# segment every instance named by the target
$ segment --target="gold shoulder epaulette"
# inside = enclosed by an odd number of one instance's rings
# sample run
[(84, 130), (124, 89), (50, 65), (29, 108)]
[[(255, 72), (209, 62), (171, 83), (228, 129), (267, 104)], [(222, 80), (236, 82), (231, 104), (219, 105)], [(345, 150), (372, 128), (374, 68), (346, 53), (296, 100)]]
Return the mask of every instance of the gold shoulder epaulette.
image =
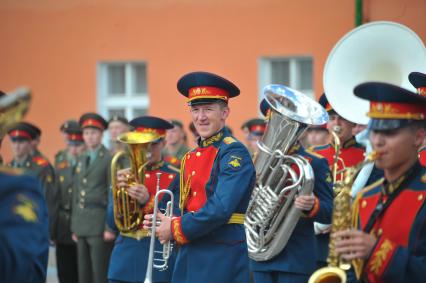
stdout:
[(373, 183), (363, 188), (359, 193), (359, 194), (363, 194), (371, 190), (376, 187), (380, 184), (383, 183), (384, 179), (385, 178), (381, 178), (379, 179)]
[(230, 144), (236, 142), (236, 140), (232, 137), (228, 136), (230, 137), (225, 137), (223, 140), (224, 143), (226, 144)]
[(7, 166), (0, 166), (0, 173), (11, 175), (21, 175), (25, 172), (23, 170), (19, 168), (15, 168)]
[(180, 173), (180, 169), (170, 164), (167, 165), (167, 166), (169, 169), (178, 173)]
[(421, 177), (421, 181), (424, 183), (426, 183), (426, 174), (425, 174)]

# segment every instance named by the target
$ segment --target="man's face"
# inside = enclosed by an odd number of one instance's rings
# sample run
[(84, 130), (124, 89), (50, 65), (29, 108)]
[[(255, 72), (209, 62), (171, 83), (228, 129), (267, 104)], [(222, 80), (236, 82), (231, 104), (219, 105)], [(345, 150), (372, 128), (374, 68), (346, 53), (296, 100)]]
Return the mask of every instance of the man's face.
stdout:
[(229, 108), (226, 106), (222, 106), (217, 103), (208, 103), (210, 104), (195, 105), (190, 108), (191, 113), (193, 122), (197, 131), (202, 139), (205, 139), (210, 137), (216, 133), (225, 125), (225, 121), (229, 114)]
[(76, 157), (82, 153), (85, 149), (86, 147), (84, 143), (80, 143), (82, 144), (76, 144), (68, 145), (68, 151), (71, 156)]
[(149, 152), (150, 152), (149, 163), (151, 163), (151, 164), (156, 162), (161, 161), (162, 155), (161, 157), (161, 153), (165, 145), (165, 141), (163, 139), (158, 142), (153, 143), (151, 144)]
[(320, 130), (312, 129), (306, 132), (306, 142), (308, 146), (315, 146), (324, 145), (328, 143), (328, 141), (329, 135), (327, 131), (323, 130)]
[(176, 124), (173, 128), (166, 131), (166, 143), (169, 145), (177, 145), (184, 142), (184, 133), (182, 129), (178, 126)]
[(102, 140), (103, 134), (103, 132), (99, 129), (91, 127), (88, 127), (83, 129), (83, 139), (88, 149), (94, 149), (99, 145), (100, 145)]
[(23, 158), (27, 155), (32, 151), (31, 142), (28, 140), (19, 140), (17, 141), (12, 141), (11, 143), (12, 151), (14, 158), (19, 159)]
[(120, 121), (111, 121), (108, 126), (108, 129), (111, 141), (117, 141), (117, 137), (122, 134), (129, 131), (129, 127)]
[(336, 133), (342, 143), (346, 142), (348, 140), (352, 137), (352, 130), (355, 125), (355, 124), (343, 118), (337, 114), (333, 114), (329, 115), (329, 120), (327, 124), (327, 127), (329, 131), (331, 131), (337, 127), (340, 128), (340, 133)]
[(378, 168), (386, 170), (392, 170), (401, 166), (411, 160), (416, 158), (418, 149), (422, 143), (426, 133), (424, 129), (415, 130), (409, 127), (403, 127), (393, 130), (379, 131), (373, 130), (370, 134), (370, 140), (374, 150), (378, 153), (378, 157), (375, 163)]

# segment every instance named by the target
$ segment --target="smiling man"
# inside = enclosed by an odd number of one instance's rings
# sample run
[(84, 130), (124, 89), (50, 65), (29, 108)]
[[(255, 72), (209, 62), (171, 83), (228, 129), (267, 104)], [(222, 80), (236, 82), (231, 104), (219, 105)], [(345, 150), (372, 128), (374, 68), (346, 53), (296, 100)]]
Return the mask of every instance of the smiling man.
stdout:
[(243, 223), (251, 192), (255, 179), (255, 171), (248, 150), (224, 128), (226, 120), (230, 112), (228, 105), (229, 98), (239, 95), (239, 89), (231, 82), (217, 75), (205, 72), (195, 72), (182, 76), (177, 85), (179, 92), (188, 98), (192, 120), (199, 135), (198, 147), (192, 150), (185, 155), (182, 163), (181, 174), (179, 206), (182, 214), (172, 219), (160, 216), (162, 222), (157, 231), (160, 241), (163, 242), (173, 238), (180, 246), (174, 270), (172, 282), (176, 283), (241, 282), (248, 282), (249, 278), (248, 258), (246, 240)]
[(371, 132), (370, 139), (374, 150), (379, 154), (375, 163), (377, 167), (384, 170), (384, 177), (370, 186), (365, 188), (359, 193), (354, 205), (354, 212), (357, 225), (357, 229), (339, 232), (334, 235), (336, 252), (348, 260), (361, 260), (362, 264), (356, 264), (356, 270), (362, 275), (361, 282), (424, 282), (426, 267), (426, 208), (424, 204), (426, 193), (426, 168), (419, 163), (417, 151), (426, 135), (426, 98), (399, 87), (384, 83), (363, 83), (356, 87), (354, 91), (357, 96), (370, 101), (370, 110), (368, 115), (371, 119), (369, 126)]

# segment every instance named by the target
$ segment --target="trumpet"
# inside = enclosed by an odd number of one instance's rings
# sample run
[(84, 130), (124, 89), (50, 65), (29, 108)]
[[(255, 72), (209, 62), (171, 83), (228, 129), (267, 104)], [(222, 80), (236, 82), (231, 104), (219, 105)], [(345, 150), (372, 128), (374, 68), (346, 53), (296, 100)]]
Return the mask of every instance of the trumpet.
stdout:
[[(153, 268), (162, 271), (168, 269), (168, 261), (170, 257), (173, 246), (170, 240), (163, 245), (163, 251), (155, 251), (155, 243), (156, 227), (161, 223), (157, 223), (157, 215), (159, 211), (159, 197), (164, 194), (168, 194), (170, 197), (170, 201), (167, 202), (165, 213), (165, 216), (170, 217), (173, 215), (173, 210), (174, 198), (173, 193), (169, 190), (164, 189), (160, 190), (160, 179), (162, 173), (156, 173), (157, 181), (156, 192), (154, 200), (154, 205), (151, 230), (150, 232), (151, 236), (150, 241), (150, 245), (146, 275), (144, 283), (152, 283)], [(155, 258), (155, 254), (159, 256)], [(158, 261), (158, 264), (154, 263)]]

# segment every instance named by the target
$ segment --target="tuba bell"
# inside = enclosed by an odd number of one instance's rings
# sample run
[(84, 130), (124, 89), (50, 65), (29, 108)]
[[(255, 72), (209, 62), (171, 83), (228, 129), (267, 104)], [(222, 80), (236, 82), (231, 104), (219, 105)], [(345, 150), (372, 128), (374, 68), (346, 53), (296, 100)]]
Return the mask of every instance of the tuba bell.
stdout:
[(246, 232), (249, 257), (256, 261), (266, 261), (280, 253), (285, 246), (301, 215), (301, 211), (294, 206), (294, 199), (296, 194), (307, 195), (313, 192), (314, 176), (311, 166), (307, 160), (297, 155), (288, 155), (288, 151), (296, 142), (299, 137), (309, 125), (321, 125), (327, 122), (328, 116), (324, 108), (312, 99), (297, 91), (281, 85), (269, 85), (264, 88), (264, 93), (271, 110), (266, 130), (258, 146), (260, 150), (255, 162), (256, 174), (256, 184), (247, 209), (244, 223)]
[(12, 92), (11, 92), (6, 95), (1, 97), (0, 102), (0, 140), (7, 133), (8, 129), (16, 123), (20, 121), (24, 117), (28, 110), (31, 99), (31, 91), (25, 87), (21, 87)]
[(133, 199), (129, 196), (125, 187), (119, 187), (117, 183), (117, 178), (118, 164), (120, 159), (128, 155), (130, 162), (131, 172), (128, 184), (130, 186), (134, 184), (143, 184), (145, 176), (144, 170), (148, 162), (148, 151), (152, 142), (157, 140), (158, 136), (156, 134), (152, 133), (128, 132), (121, 135), (116, 139), (121, 142), (127, 144), (128, 152), (120, 151), (115, 154), (111, 162), (111, 179), (113, 202), (114, 220), (117, 227), (120, 231), (125, 233), (137, 230), (143, 220), (143, 216), (141, 207), (137, 200)]

